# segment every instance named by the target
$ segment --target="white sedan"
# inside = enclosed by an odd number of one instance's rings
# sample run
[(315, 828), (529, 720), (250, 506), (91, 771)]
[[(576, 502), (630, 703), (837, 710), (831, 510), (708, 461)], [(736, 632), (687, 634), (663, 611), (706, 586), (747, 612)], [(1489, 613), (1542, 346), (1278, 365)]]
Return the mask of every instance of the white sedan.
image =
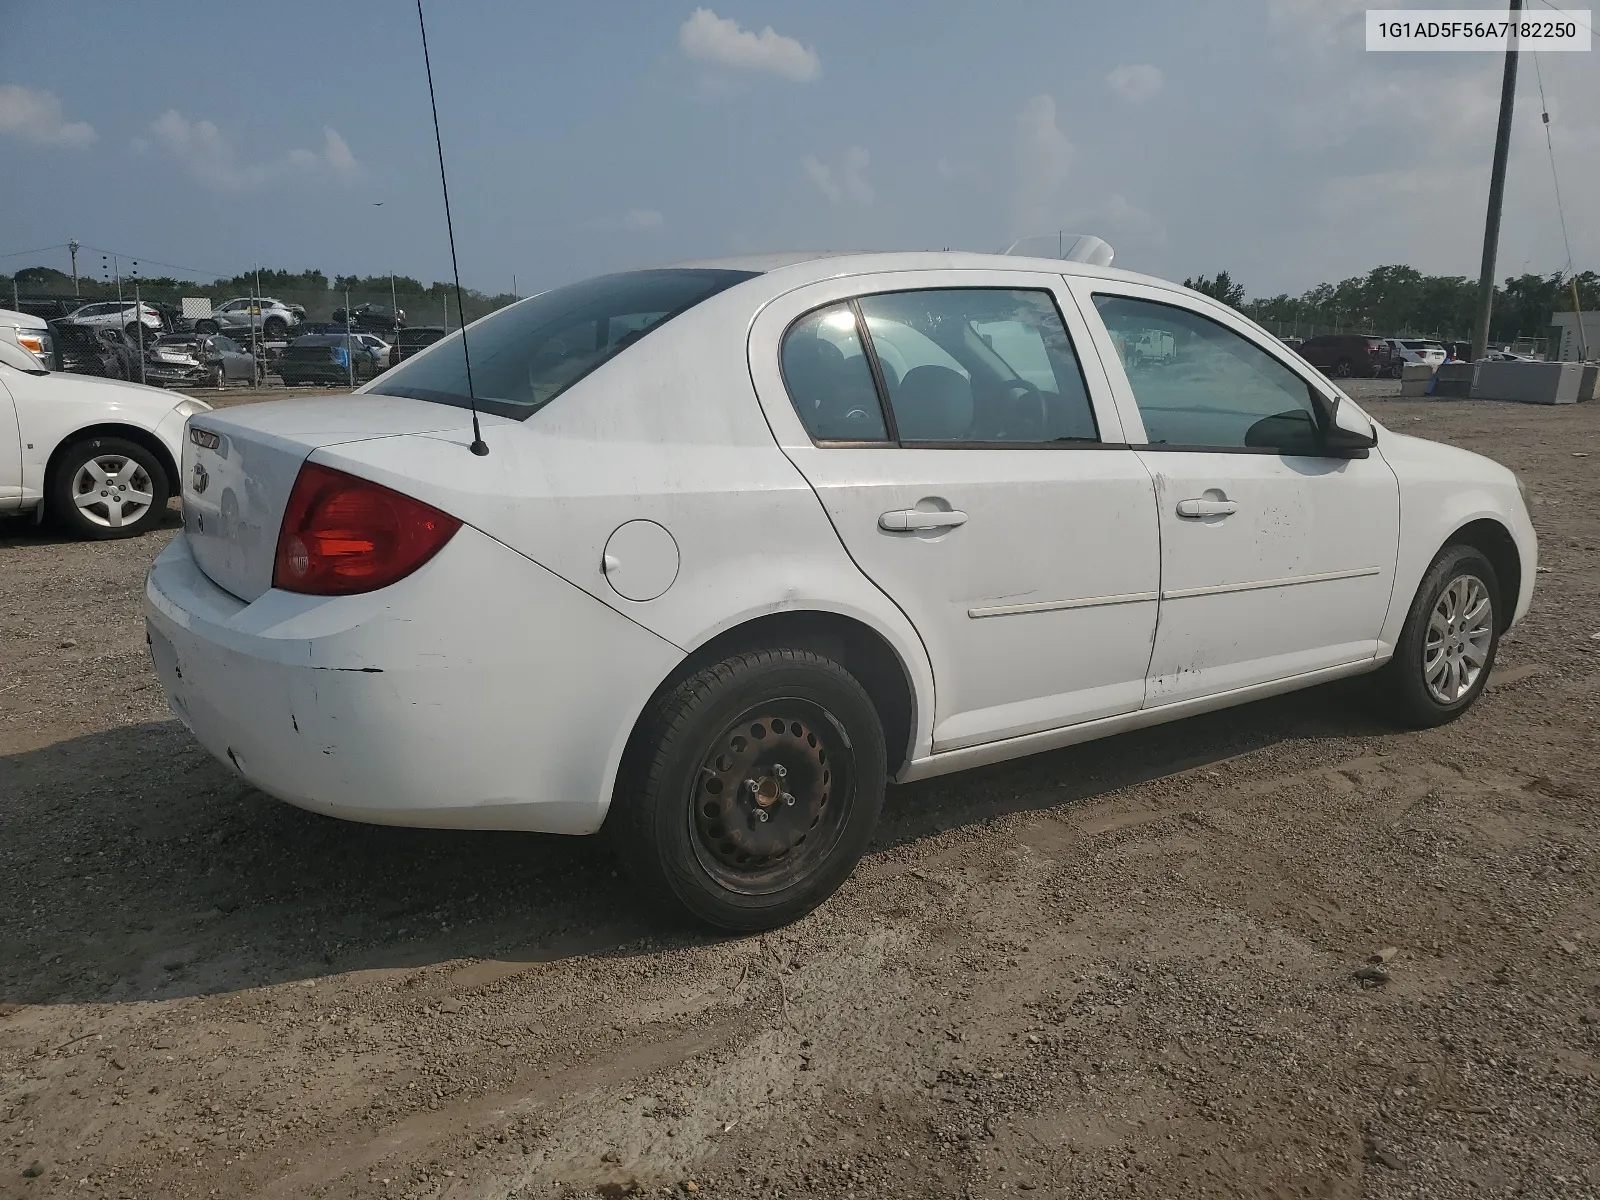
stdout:
[[(350, 397), (246, 406), (191, 419), (182, 472), (185, 528), (151, 568), (146, 609), (153, 656), (173, 708), (206, 748), (264, 791), (322, 814), (396, 825), (609, 834), (645, 892), (719, 927), (750, 931), (794, 919), (837, 889), (866, 847), (889, 780), (915, 781), (1368, 672), (1392, 713), (1418, 727), (1454, 719), (1481, 695), (1502, 633), (1528, 610), (1536, 569), (1535, 535), (1514, 473), (1472, 453), (1383, 430), (1312, 367), (1231, 308), (1168, 282), (1064, 261), (948, 252), (752, 258), (604, 276), (528, 298), (427, 349)], [(1162, 370), (1128, 371), (1116, 348), (1155, 335), (1175, 348)], [(474, 403), (487, 453), (472, 453)]]
[(1396, 379), (1401, 378), (1404, 365), (1423, 365), (1435, 370), (1447, 360), (1448, 354), (1444, 348), (1436, 343), (1427, 340), (1390, 338), (1386, 339), (1391, 349), (1391, 373)]
[[(8, 339), (0, 336), (0, 514), (32, 511), (75, 535), (93, 539), (132, 537), (152, 529), (166, 514), (168, 499), (177, 493), (183, 429), (189, 415), (211, 411), (207, 403), (194, 399), (175, 400), (171, 393), (131, 382), (49, 371), (37, 355), (22, 352)], [(22, 330), (24, 348), (29, 349), (46, 333), (42, 330)]]

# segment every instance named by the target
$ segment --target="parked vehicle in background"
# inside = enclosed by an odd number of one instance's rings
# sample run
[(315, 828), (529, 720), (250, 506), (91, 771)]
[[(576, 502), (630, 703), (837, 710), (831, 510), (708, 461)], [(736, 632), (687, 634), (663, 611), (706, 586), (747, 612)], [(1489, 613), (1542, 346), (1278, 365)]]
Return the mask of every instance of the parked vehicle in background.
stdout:
[(343, 308), (336, 308), (332, 314), (332, 322), (342, 327), (347, 324), (357, 330), (387, 334), (391, 334), (405, 325), (406, 318), (404, 310), (392, 310), (387, 306), (375, 303), (367, 303), (352, 307), (348, 312)]
[(57, 348), (57, 369), (82, 374), (125, 380), (138, 380), (138, 348), (120, 329), (83, 326), (71, 321), (60, 321), (51, 325)]
[(305, 311), (302, 305), (286, 303), (269, 297), (231, 299), (214, 308), (211, 318), (201, 318), (195, 321), (194, 330), (201, 333), (225, 332), (235, 336), (241, 332), (248, 336), (253, 327), (259, 335), (269, 340), (283, 340), (305, 321)]
[(1531, 356), (1515, 353), (1509, 350), (1492, 350), (1485, 353), (1481, 361), (1510, 362), (1533, 362), (1539, 361)]
[(23, 296), (16, 301), (15, 310), (39, 317), (51, 322), (67, 318), (76, 310), (82, 307), (86, 301), (77, 297), (31, 297)]
[(130, 301), (91, 302), (75, 309), (69, 317), (76, 324), (97, 328), (109, 328), (121, 330), (131, 339), (137, 341), (141, 321), (144, 327), (146, 340), (165, 331), (160, 311), (154, 306), (146, 303), (138, 305)]
[(391, 348), (391, 343), (372, 333), (359, 333), (354, 336), (375, 355), (381, 370), (388, 368)]
[(44, 319), (27, 313), (6, 309), (0, 309), (0, 343), (12, 346), (28, 354), (45, 370), (54, 369), (54, 347), (50, 327)]
[(228, 380), (253, 384), (258, 381), (259, 374), (256, 357), (248, 350), (223, 334), (195, 334), (164, 335), (146, 354), (145, 382), (164, 387), (223, 387)]
[(33, 356), (0, 339), (0, 511), (43, 510), (43, 515), (77, 536), (104, 539), (133, 536), (154, 527), (166, 515), (168, 497), (176, 494), (184, 423), (191, 414), (209, 411), (210, 406), (198, 399), (175, 400), (170, 394), (134, 383), (45, 370)]
[[(154, 664), (174, 710), (207, 749), (263, 791), (326, 815), (400, 825), (609, 834), (629, 875), (652, 901), (734, 931), (781, 925), (818, 905), (846, 879), (871, 838), (888, 779), (918, 780), (1371, 672), (1373, 694), (1410, 726), (1440, 725), (1470, 709), (1490, 677), (1498, 637), (1528, 610), (1536, 579), (1536, 541), (1516, 476), (1483, 457), (1381, 428), (1336, 387), (1233, 309), (1169, 282), (1076, 262), (969, 254), (889, 253), (742, 259), (594, 278), (520, 301), (472, 324), (470, 385), (461, 333), (403, 363), (351, 398), (243, 406), (195, 418), (185, 450), (184, 529), (152, 566), (145, 607)], [(1154, 330), (1172, 337), (1180, 353), (1161, 370), (1128, 371), (1116, 350)], [(488, 456), (473, 455), (474, 408)]]
[(391, 367), (431, 345), (446, 336), (446, 331), (441, 327), (422, 326), (424, 327), (408, 327), (397, 331), (395, 338), (389, 349), (388, 362)]
[(1424, 365), (1436, 370), (1448, 357), (1447, 351), (1439, 343), (1428, 340), (1391, 338), (1387, 340), (1391, 354), (1390, 374), (1397, 379), (1401, 378), (1405, 365)]
[(350, 383), (352, 376), (357, 383), (370, 381), (384, 369), (372, 348), (359, 340), (359, 334), (321, 334), (297, 338), (287, 346), (277, 362), (276, 369), (286, 386), (306, 384), (340, 385)]
[(1307, 361), (1324, 373), (1335, 378), (1347, 378), (1355, 376), (1377, 377), (1390, 369), (1392, 356), (1388, 340), (1379, 337), (1350, 334), (1334, 334), (1313, 337), (1300, 344), (1297, 352)]

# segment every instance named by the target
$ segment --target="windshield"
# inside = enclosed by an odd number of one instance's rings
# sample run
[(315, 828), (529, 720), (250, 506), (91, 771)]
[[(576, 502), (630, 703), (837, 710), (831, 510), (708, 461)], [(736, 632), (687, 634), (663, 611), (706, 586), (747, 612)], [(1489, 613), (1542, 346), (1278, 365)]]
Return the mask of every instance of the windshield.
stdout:
[[(605, 276), (545, 292), (496, 312), (471, 326), (467, 334), (477, 408), (523, 420), (597, 367), (673, 317), (733, 285), (755, 276), (752, 272), (706, 269), (656, 269)], [(407, 361), (383, 375), (371, 392), (468, 407), (469, 401), (461, 334), (457, 332), (423, 356)]]

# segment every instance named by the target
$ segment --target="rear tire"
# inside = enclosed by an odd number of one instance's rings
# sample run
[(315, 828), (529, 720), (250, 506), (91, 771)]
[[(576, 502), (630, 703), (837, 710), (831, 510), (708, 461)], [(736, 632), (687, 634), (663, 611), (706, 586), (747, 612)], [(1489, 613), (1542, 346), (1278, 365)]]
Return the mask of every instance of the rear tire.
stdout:
[(1481, 696), (1494, 666), (1503, 614), (1500, 584), (1491, 562), (1471, 546), (1451, 545), (1442, 550), (1421, 582), (1391, 660), (1372, 677), (1373, 699), (1384, 712), (1405, 726), (1421, 729), (1442, 725), (1464, 714)]
[(865, 689), (844, 667), (813, 652), (795, 649), (768, 649), (739, 654), (701, 670), (651, 703), (622, 767), (605, 830), (626, 870), (645, 896), (720, 929), (744, 933), (770, 929), (797, 919), (821, 904), (848, 878), (866, 848), (881, 809), (887, 776), (883, 725)]
[(164, 469), (150, 451), (133, 442), (114, 437), (92, 437), (70, 444), (58, 457), (46, 486), (47, 515), (67, 533), (97, 541), (139, 536), (159, 524), (168, 509), (169, 485)]
[(283, 319), (276, 317), (270, 317), (264, 322), (263, 332), (267, 340), (283, 340), (287, 333), (287, 324)]
[(1337, 378), (1350, 378), (1353, 373), (1353, 366), (1351, 360), (1345, 358), (1339, 360), (1335, 365), (1333, 369), (1333, 375)]
[(195, 332), (199, 334), (206, 335), (216, 334), (220, 331), (218, 323), (214, 320), (208, 319), (202, 319), (196, 321), (194, 328)]

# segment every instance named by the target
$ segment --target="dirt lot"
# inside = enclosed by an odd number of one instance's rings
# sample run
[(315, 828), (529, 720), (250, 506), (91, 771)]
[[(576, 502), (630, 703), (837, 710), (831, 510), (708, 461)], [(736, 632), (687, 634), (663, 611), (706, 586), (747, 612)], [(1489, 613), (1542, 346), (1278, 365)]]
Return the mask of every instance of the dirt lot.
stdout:
[[(820, 913), (764, 939), (723, 940), (668, 925), (635, 905), (599, 844), (555, 838), (374, 829), (318, 818), (264, 798), (198, 749), (168, 713), (146, 658), (139, 601), (145, 566), (174, 530), (133, 543), (63, 545), (20, 524), (0, 530), (0, 1196), (503, 1197), (685, 1192), (722, 1196), (1580, 1196), (1600, 1193), (1600, 779), (1594, 771), (1600, 679), (1600, 409), (1397, 401), (1368, 384), (1375, 413), (1390, 426), (1491, 453), (1529, 478), (1544, 556), (1533, 613), (1506, 643), (1488, 696), (1466, 720), (1425, 734), (1395, 732), (1366, 714), (1349, 688), (1327, 688), (891, 793), (878, 842), (853, 881)], [(1353, 979), (1370, 955), (1393, 948), (1385, 986)]]

